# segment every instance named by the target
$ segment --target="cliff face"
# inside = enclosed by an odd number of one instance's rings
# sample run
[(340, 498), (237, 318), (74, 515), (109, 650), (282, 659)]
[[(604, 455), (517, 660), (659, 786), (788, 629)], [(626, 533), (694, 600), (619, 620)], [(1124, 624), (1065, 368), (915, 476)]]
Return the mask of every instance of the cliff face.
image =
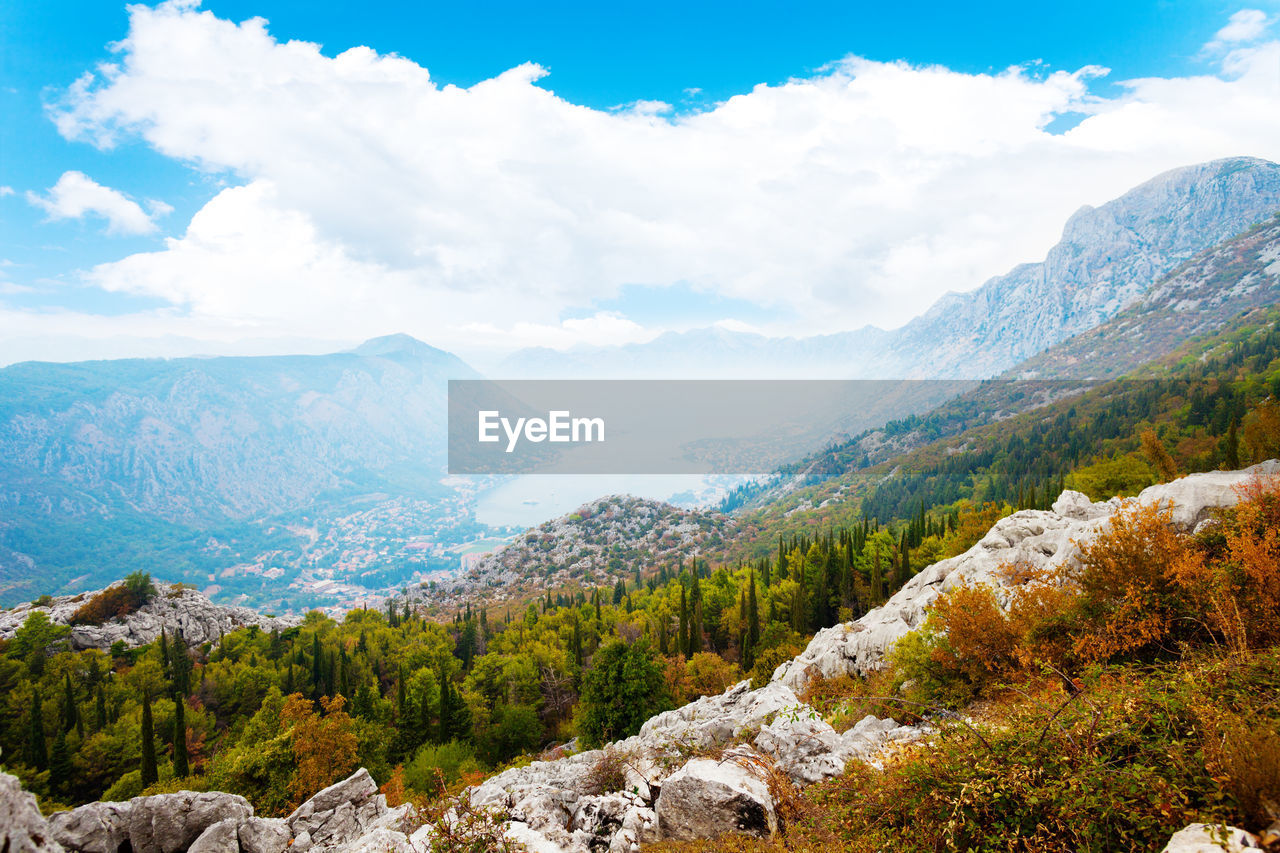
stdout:
[(1065, 223), (1062, 237), (1041, 262), (1023, 264), (969, 292), (946, 294), (924, 313), (901, 328), (889, 331), (873, 328), (805, 338), (770, 338), (718, 329), (669, 334), (644, 344), (589, 348), (563, 353), (541, 350), (521, 351), (503, 363), (510, 375), (660, 375), (665, 368), (687, 376), (691, 364), (700, 376), (879, 378), (986, 378), (1000, 373), (1058, 343), (1105, 322), (1140, 300), (1160, 278), (1194, 256), (1280, 212), (1280, 165), (1255, 158), (1232, 158), (1171, 170), (1100, 206), (1082, 208)]
[(96, 648), (106, 650), (118, 641), (131, 648), (152, 643), (165, 630), (171, 638), (180, 635), (190, 645), (217, 643), (223, 634), (254, 624), (264, 631), (283, 630), (298, 623), (298, 619), (266, 616), (244, 607), (217, 605), (197, 591), (176, 585), (160, 583), (154, 596), (142, 607), (126, 616), (109, 620), (100, 625), (71, 625), (71, 618), (79, 608), (103, 591), (55, 597), (46, 604), (23, 604), (9, 610), (0, 611), (0, 640), (9, 640), (33, 613), (42, 613), (54, 624), (71, 626), (69, 641), (73, 649)]
[(993, 375), (1076, 334), (1101, 324), (1140, 299), (1160, 277), (1196, 254), (1270, 218), (1280, 207), (1280, 165), (1252, 158), (1232, 158), (1174, 170), (1158, 176), (1101, 207), (1080, 209), (1065, 225), (1062, 240), (1051, 249), (1043, 262), (1023, 265), (969, 293), (947, 295), (923, 315), (896, 332), (889, 348), (890, 361), (912, 377), (983, 377)]

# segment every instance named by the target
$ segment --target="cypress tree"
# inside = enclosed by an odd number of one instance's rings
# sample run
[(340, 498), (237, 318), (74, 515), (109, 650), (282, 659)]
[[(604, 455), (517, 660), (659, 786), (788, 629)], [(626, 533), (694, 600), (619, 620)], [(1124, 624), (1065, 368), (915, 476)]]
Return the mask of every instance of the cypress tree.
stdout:
[(44, 730), (41, 696), (38, 687), (33, 694), (27, 741), (27, 753), (28, 763), (38, 770), (45, 770), (48, 765), (48, 756)]
[(191, 677), (193, 665), (184, 640), (180, 632), (176, 632), (171, 653), (172, 665), (172, 684), (175, 695), (184, 696), (191, 694)]
[(163, 667), (167, 673), (171, 665), (171, 660), (169, 647), (166, 632), (163, 626), (159, 640)]
[(873, 545), (873, 557), (870, 582), (871, 587), (870, 596), (872, 605), (877, 605), (883, 600), (883, 581), (879, 547), (878, 543)]
[(156, 783), (158, 779), (154, 734), (154, 726), (150, 698), (144, 695), (142, 703), (141, 732), (141, 760), (140, 764), (141, 782), (144, 789)]
[(322, 651), (321, 643), (318, 632), (313, 633), (312, 654), (312, 682), (313, 698), (319, 698), (322, 687), (323, 680)]
[(66, 731), (60, 730), (54, 740), (49, 760), (49, 777), (51, 786), (56, 794), (64, 796), (68, 794), (72, 777), (74, 773), (66, 738)]
[(95, 731), (101, 731), (107, 726), (107, 709), (103, 687), (99, 685), (96, 693), (95, 708)]
[(753, 570), (749, 577), (747, 600), (747, 645), (752, 651), (752, 657), (754, 657), (754, 648), (759, 642), (759, 635), (760, 629), (755, 574)]
[(686, 590), (682, 582), (681, 587), (680, 609), (679, 616), (679, 633), (677, 643), (678, 649), (678, 653), (687, 657), (689, 653), (688, 646), (688, 614)]
[(186, 737), (185, 712), (185, 700), (179, 695), (175, 700), (174, 728), (173, 739), (173, 766), (175, 778), (184, 778), (189, 775), (189, 766)]
[(62, 731), (69, 731), (76, 726), (78, 716), (73, 687), (69, 672), (64, 677), (64, 692), (62, 714)]

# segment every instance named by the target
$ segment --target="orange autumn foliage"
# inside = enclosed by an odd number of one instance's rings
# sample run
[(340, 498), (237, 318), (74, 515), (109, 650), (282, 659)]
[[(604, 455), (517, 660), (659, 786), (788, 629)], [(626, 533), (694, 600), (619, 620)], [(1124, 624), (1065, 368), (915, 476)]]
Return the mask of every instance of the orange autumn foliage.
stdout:
[(356, 769), (358, 740), (353, 731), (351, 718), (343, 709), (346, 701), (341, 695), (321, 698), (322, 714), (315, 711), (312, 701), (296, 693), (288, 697), (281, 713), (281, 720), (291, 726), (291, 744), (297, 767), (290, 785), (290, 792), (298, 804), (320, 790), (346, 777)]
[(1210, 629), (1222, 639), (1230, 650), (1238, 653), (1280, 640), (1280, 476), (1254, 479), (1238, 489), (1241, 499), (1233, 511), (1225, 515), (1218, 529), (1210, 532), (1201, 546), (1184, 554), (1171, 568), (1172, 577), (1188, 594)]
[(1083, 630), (1076, 636), (1075, 651), (1082, 659), (1099, 661), (1159, 644), (1167, 638), (1175, 621), (1186, 614), (1186, 597), (1170, 570), (1188, 551), (1188, 538), (1171, 527), (1172, 515), (1170, 508), (1130, 501), (1113, 515), (1109, 526), (1092, 541), (1082, 545), (1079, 559), (1065, 570), (1066, 576), (1078, 586), (1082, 594)]

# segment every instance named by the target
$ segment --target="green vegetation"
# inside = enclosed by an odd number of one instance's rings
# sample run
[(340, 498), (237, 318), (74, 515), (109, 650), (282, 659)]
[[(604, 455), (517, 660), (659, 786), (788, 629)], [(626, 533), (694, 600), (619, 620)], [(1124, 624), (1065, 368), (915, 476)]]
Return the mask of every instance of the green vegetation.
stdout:
[[(939, 731), (926, 744), (902, 748), (880, 769), (856, 763), (842, 776), (782, 801), (788, 829), (784, 839), (657, 845), (659, 851), (926, 851), (1064, 851), (1158, 850), (1178, 828), (1192, 822), (1227, 823), (1259, 832), (1271, 823), (1280, 792), (1280, 518), (1280, 477), (1252, 483), (1235, 509), (1221, 513), (1219, 524), (1197, 535), (1176, 533), (1159, 507), (1129, 508), (1084, 553), (1080, 563), (1048, 576), (1009, 566), (1010, 607), (999, 608), (989, 587), (956, 588), (937, 601), (924, 627), (898, 644), (888, 669), (865, 680), (849, 677), (813, 685), (806, 698), (839, 728), (870, 712), (904, 717), (928, 708)], [(945, 716), (947, 707), (964, 708), (972, 723)]]

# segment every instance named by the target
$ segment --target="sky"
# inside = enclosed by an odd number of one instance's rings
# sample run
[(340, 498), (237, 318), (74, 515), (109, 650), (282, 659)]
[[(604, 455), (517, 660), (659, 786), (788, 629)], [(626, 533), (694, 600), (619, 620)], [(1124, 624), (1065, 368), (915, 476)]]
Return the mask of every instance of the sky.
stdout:
[(1020, 262), (1040, 260), (1079, 206), (1101, 204), (1163, 170), (1225, 156), (1280, 157), (1280, 0), (1237, 2), (913, 3), (351, 3), (195, 0), (125, 6), (105, 0), (15, 0), (0, 7), (0, 362), (217, 353), (318, 352), (401, 331), (476, 360), (525, 346), (611, 345), (714, 324), (775, 335), (806, 335), (904, 323), (948, 290), (969, 290)]

